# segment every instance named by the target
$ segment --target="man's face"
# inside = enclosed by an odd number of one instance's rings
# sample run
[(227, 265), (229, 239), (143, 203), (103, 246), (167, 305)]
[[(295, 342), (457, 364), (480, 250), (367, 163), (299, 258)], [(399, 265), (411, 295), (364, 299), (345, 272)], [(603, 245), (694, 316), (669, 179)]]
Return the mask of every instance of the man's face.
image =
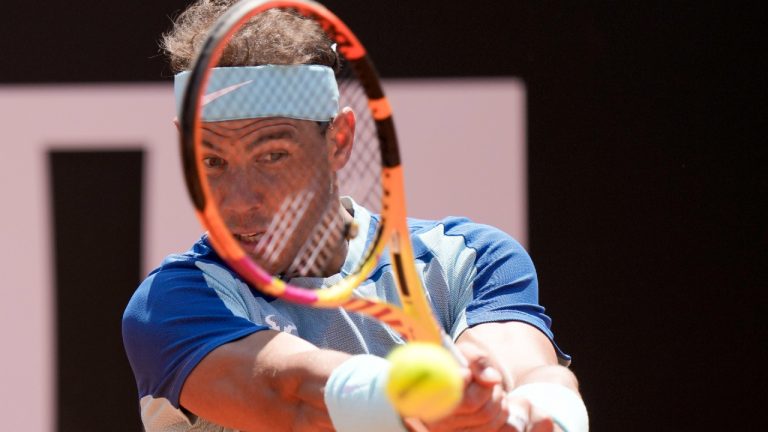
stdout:
[(205, 123), (202, 136), (203, 146), (201, 154), (211, 192), (223, 219), (246, 253), (268, 272), (277, 274), (284, 273), (327, 209), (338, 207), (338, 197), (334, 187), (333, 141), (327, 139), (317, 122), (282, 118), (266, 118)]

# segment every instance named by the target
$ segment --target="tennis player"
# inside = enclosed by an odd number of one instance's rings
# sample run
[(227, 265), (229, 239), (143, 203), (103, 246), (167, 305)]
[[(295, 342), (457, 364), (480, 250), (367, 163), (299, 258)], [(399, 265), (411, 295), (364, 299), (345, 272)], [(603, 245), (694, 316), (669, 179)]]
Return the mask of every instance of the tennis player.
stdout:
[[(123, 318), (123, 340), (138, 385), (142, 421), (147, 431), (399, 431), (424, 427), (433, 431), (586, 431), (587, 417), (574, 374), (566, 367), (571, 359), (555, 344), (549, 318), (538, 303), (537, 277), (529, 256), (515, 240), (496, 229), (460, 218), (448, 218), (438, 221), (409, 221), (420, 271), (438, 320), (468, 360), (463, 401), (449, 417), (426, 425), (399, 417), (383, 393), (388, 362), (382, 358), (404, 340), (380, 322), (339, 309), (313, 309), (270, 298), (249, 287), (215, 252), (205, 234), (186, 252), (169, 256), (143, 281), (130, 301)], [(345, 107), (333, 113), (332, 122), (308, 120), (299, 113), (279, 118), (254, 115), (252, 119), (211, 123), (205, 131), (211, 152), (204, 163), (226, 223), (244, 245), (258, 241), (256, 228), (276, 215), (278, 203), (268, 195), (271, 186), (282, 181), (277, 166), (286, 171), (296, 159), (329, 161), (311, 181), (289, 186), (300, 191), (317, 184), (329, 185), (349, 158), (354, 138), (355, 114)], [(299, 74), (333, 74), (339, 59), (323, 31), (313, 22), (287, 12), (273, 11), (259, 15), (234, 41), (219, 63), (223, 67), (291, 64)], [(175, 72), (178, 97), (200, 41), (216, 18), (232, 3), (228, 0), (199, 0), (181, 14), (162, 42)], [(332, 283), (362, 252), (365, 234), (335, 244), (331, 258), (315, 277), (294, 277), (290, 283), (318, 287)], [(354, 220), (363, 234), (378, 220), (367, 209), (327, 187), (314, 195), (313, 205), (338, 205), (340, 219)], [(385, 258), (363, 288), (395, 298), (397, 292)], [(297, 247), (287, 246), (283, 257), (261, 265), (286, 278), (292, 277), (286, 266)], [(249, 168), (242, 151), (248, 151), (248, 161), (256, 154), (259, 168)], [(308, 103), (326, 106), (322, 90)], [(244, 138), (264, 144), (245, 149)], [(329, 86), (328, 81), (319, 80), (317, 86)]]

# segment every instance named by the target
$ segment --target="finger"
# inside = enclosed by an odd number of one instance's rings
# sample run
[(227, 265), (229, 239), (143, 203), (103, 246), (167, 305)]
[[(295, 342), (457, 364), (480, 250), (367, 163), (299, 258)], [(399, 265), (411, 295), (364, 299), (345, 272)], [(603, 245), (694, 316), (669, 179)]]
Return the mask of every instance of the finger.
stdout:
[(501, 402), (497, 405), (500, 409), (496, 410), (495, 417), (488, 422), (490, 430), (502, 432), (522, 432), (508, 423), (510, 415), (509, 405), (504, 394), (502, 394)]
[[(468, 430), (479, 432), (484, 431), (491, 431), (520, 432), (509, 429), (503, 429), (508, 413), (504, 390), (499, 385), (494, 388), (493, 393), (487, 401), (476, 409), (473, 409), (469, 406), (464, 406), (465, 412), (456, 412), (447, 418), (440, 421), (428, 424), (432, 432)], [(483, 387), (473, 384), (477, 388), (485, 390)]]
[(508, 401), (508, 405), (507, 410), (508, 412), (506, 424), (515, 429), (515, 432), (525, 432), (528, 428), (530, 417), (530, 405), (528, 404), (521, 403), (521, 401), (516, 401), (512, 402)]
[(454, 415), (459, 415), (470, 414), (479, 411), (487, 402), (491, 400), (494, 395), (495, 388), (501, 386), (491, 387), (487, 387), (472, 381), (465, 389), (462, 400), (459, 405), (454, 411)]
[(503, 379), (501, 373), (495, 368), (488, 363), (488, 359), (484, 358), (474, 363), (470, 364), (474, 380), (482, 385), (489, 387), (502, 383)]
[(490, 398), (481, 406), (476, 410), (464, 416), (467, 420), (467, 424), (476, 425), (487, 425), (491, 427), (491, 430), (496, 430), (505, 422), (504, 418), (508, 416), (508, 409), (503, 388), (499, 384), (493, 388), (493, 392)]
[(503, 382), (504, 378), (500, 368), (491, 355), (490, 351), (475, 342), (464, 341), (461, 345), (457, 345), (467, 361), (468, 367), (472, 373), (472, 378), (483, 385), (490, 387), (498, 383)]
[(531, 421), (530, 432), (553, 432), (557, 430), (554, 421), (548, 413), (544, 412), (535, 406), (530, 404), (530, 411)]
[(295, 427), (297, 431), (335, 431), (331, 420), (327, 413), (314, 407), (304, 404), (303, 408), (298, 410), (297, 414), (297, 419)]
[(529, 430), (532, 432), (554, 432), (554, 424), (552, 420), (548, 418), (542, 419), (534, 422)]
[(430, 430), (421, 420), (413, 418), (404, 418), (403, 422), (409, 432), (437, 432), (439, 431)]

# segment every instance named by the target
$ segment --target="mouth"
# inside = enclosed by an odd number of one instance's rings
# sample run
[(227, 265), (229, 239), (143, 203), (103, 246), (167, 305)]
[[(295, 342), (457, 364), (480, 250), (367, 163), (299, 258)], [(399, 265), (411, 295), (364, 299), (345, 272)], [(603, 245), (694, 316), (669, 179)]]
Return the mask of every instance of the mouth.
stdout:
[(258, 243), (263, 236), (265, 232), (255, 232), (253, 233), (233, 233), (233, 237), (239, 242), (247, 244), (254, 244)]
[(258, 257), (264, 254), (267, 247), (265, 243), (265, 234), (262, 230), (258, 232), (250, 232), (234, 233), (232, 234), (234, 238), (240, 245), (244, 252), (245, 252), (253, 258)]

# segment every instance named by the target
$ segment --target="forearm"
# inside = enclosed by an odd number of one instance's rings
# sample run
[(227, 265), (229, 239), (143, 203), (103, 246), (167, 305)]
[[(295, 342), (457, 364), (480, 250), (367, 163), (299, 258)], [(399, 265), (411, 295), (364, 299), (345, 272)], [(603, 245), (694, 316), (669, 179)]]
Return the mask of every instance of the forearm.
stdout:
[(256, 358), (257, 367), (254, 373), (262, 383), (272, 390), (273, 396), (283, 403), (293, 401), (310, 404), (314, 406), (324, 407), (323, 398), (323, 390), (327, 380), (335, 368), (350, 357), (351, 355), (337, 351), (317, 348), (307, 343), (305, 347), (296, 347), (289, 353), (284, 348), (263, 350)]
[(181, 393), (181, 403), (183, 407), (199, 416), (224, 426), (240, 430), (312, 430), (313, 425), (324, 426), (315, 430), (330, 429), (330, 420), (324, 405), (323, 390), (328, 377), (336, 366), (348, 358), (348, 354), (327, 350), (321, 350), (306, 342), (287, 334), (265, 331), (217, 348), (199, 363), (187, 379)]
[(357, 431), (365, 429), (370, 432), (403, 430), (400, 418), (386, 397), (384, 389), (390, 364), (384, 359), (370, 355), (351, 356), (342, 352), (320, 349), (296, 337), (283, 333), (265, 331), (217, 348), (198, 365), (187, 380), (182, 391), (181, 403), (185, 408), (199, 416), (220, 425), (238, 430), (301, 431)]

